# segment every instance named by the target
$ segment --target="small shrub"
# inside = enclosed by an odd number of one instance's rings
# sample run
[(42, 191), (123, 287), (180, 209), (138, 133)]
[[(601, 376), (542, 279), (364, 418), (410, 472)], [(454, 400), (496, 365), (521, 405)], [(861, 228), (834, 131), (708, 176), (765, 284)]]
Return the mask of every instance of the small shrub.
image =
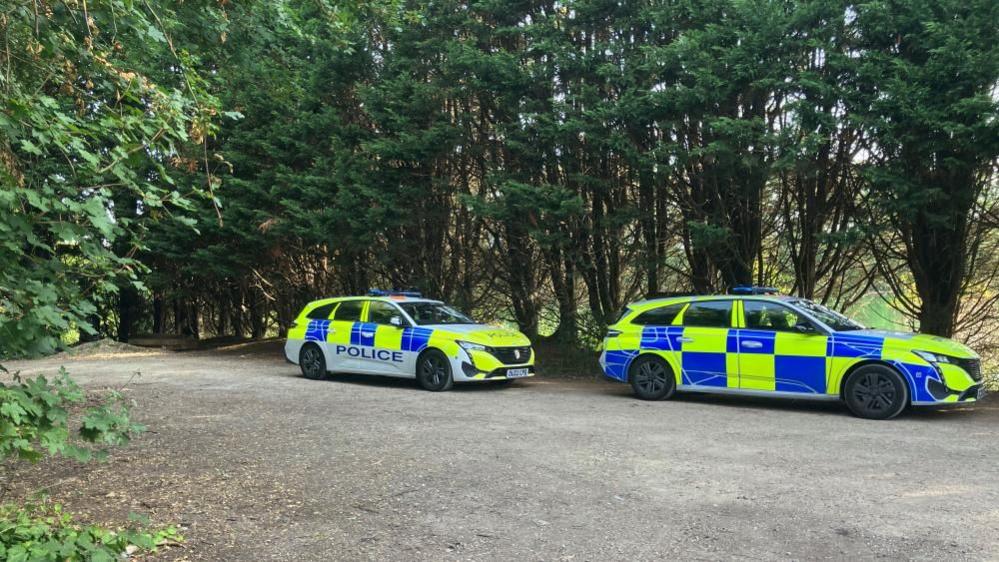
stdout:
[(0, 507), (0, 558), (9, 562), (34, 561), (80, 561), (109, 562), (138, 551), (155, 552), (158, 547), (183, 540), (173, 526), (153, 532), (140, 531), (137, 525), (147, 523), (137, 518), (132, 519), (136, 525), (131, 528), (112, 530), (93, 525), (82, 525), (74, 522), (72, 516), (62, 511), (61, 506), (44, 501), (19, 505), (7, 504)]
[(0, 384), (0, 461), (15, 457), (35, 463), (45, 456), (63, 456), (83, 462), (106, 456), (106, 447), (126, 444), (132, 435), (145, 430), (142, 426), (131, 422), (123, 396), (118, 392), (111, 392), (103, 402), (85, 409), (75, 439), (69, 428), (70, 409), (84, 406), (87, 395), (68, 375), (64, 369), (60, 369), (60, 375), (50, 382), (45, 376), (22, 380), (17, 374), (13, 374), (14, 384)]
[[(124, 396), (116, 390), (89, 406), (86, 393), (70, 378), (63, 368), (52, 382), (43, 376), (25, 379), (14, 373), (12, 383), (0, 383), (0, 462), (13, 458), (35, 463), (48, 456), (61, 456), (82, 462), (105, 459), (109, 447), (125, 445), (133, 435), (145, 429), (131, 421)], [(8, 504), (0, 506), (0, 561), (111, 561), (136, 551), (152, 551), (165, 542), (182, 540), (173, 527), (154, 532), (142, 531), (138, 526), (147, 524), (134, 517), (131, 529), (111, 530), (99, 526), (78, 524), (57, 504), (41, 501), (22, 505)], [(79, 421), (76, 432), (70, 430), (71, 417)]]

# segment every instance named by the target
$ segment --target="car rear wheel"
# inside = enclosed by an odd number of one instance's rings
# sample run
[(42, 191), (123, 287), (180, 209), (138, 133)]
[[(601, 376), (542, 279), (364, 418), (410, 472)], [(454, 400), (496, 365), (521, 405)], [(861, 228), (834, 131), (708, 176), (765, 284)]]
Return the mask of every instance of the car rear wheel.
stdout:
[(431, 349), (425, 352), (421, 355), (417, 365), (417, 371), (416, 375), (418, 383), (425, 389), (431, 391), (442, 391), (450, 389), (453, 384), (453, 380), (450, 363), (447, 358), (441, 351)]
[(898, 372), (886, 366), (878, 365), (869, 365), (860, 368), (851, 375), (847, 381), (844, 391), (844, 399), (848, 407), (854, 415), (862, 418), (883, 420), (893, 418), (902, 412), (908, 404), (908, 387), (905, 381)]
[(661, 358), (650, 355), (640, 357), (633, 362), (629, 371), (630, 382), (635, 396), (644, 400), (660, 400), (672, 397), (676, 389), (676, 383), (674, 375), (668, 364)]
[(314, 344), (307, 344), (300, 352), (299, 364), (304, 377), (313, 380), (318, 380), (327, 377), (325, 357), (319, 347)]

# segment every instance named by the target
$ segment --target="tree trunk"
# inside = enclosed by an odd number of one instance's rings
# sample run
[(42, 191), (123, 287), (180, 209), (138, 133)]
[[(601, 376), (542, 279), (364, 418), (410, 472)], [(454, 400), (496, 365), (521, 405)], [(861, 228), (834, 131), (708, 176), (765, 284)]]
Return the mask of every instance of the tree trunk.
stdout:
[(162, 296), (156, 295), (153, 299), (153, 325), (152, 330), (154, 334), (164, 334), (164, 309)]
[(122, 342), (128, 342), (131, 335), (137, 306), (139, 302), (139, 295), (137, 290), (130, 284), (119, 288), (118, 299), (118, 320), (117, 341)]

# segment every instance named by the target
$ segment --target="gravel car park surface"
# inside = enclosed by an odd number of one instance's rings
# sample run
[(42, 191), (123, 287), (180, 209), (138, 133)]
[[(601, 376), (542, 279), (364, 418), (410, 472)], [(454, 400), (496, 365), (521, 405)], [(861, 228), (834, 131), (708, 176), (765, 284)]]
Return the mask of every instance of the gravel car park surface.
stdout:
[(96, 521), (124, 522), (130, 512), (147, 513), (155, 524), (180, 524), (187, 542), (157, 554), (160, 559), (223, 560), (429, 559), (434, 560), (620, 560), (750, 558), (999, 559), (999, 403), (992, 399), (974, 409), (914, 412), (888, 422), (857, 420), (838, 404), (688, 395), (666, 402), (635, 401), (626, 386), (600, 381), (548, 379), (543, 376), (508, 386), (459, 386), (444, 394), (418, 390), (412, 381), (342, 376), (323, 381), (304, 380), (273, 343), (188, 353), (118, 351), (96, 356), (67, 356), (5, 365), (26, 375), (54, 372), (62, 364), (88, 389), (126, 385), (138, 419), (150, 429), (105, 463), (80, 466), (63, 460), (15, 468), (6, 501), (45, 486), (53, 498)]

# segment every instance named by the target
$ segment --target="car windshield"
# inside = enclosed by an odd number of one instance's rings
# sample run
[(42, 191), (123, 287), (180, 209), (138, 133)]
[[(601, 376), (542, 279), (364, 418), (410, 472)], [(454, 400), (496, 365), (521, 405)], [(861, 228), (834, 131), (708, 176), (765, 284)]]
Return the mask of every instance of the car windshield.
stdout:
[(815, 302), (803, 299), (796, 299), (789, 302), (792, 304), (806, 311), (835, 331), (840, 331), (863, 330), (865, 326), (825, 306)]
[(398, 304), (418, 325), (451, 324), (475, 324), (474, 320), (460, 312), (442, 303), (434, 302), (407, 302)]

